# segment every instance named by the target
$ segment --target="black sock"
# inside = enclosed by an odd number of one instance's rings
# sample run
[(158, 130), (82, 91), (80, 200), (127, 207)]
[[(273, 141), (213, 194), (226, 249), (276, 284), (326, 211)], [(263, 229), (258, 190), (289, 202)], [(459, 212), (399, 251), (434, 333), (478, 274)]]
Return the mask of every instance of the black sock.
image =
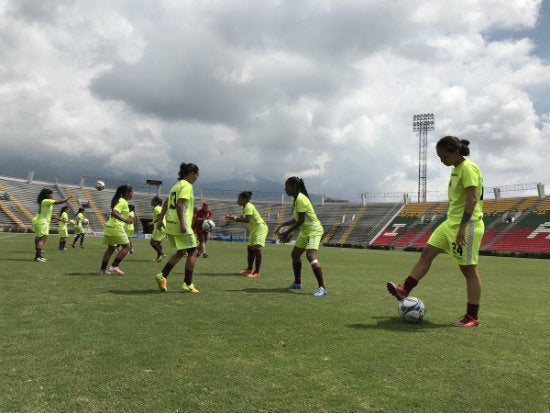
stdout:
[(467, 303), (467, 314), (476, 319), (478, 318), (479, 304), (473, 304)]
[(418, 281), (410, 276), (408, 276), (405, 281), (404, 284), (404, 288), (408, 294), (418, 283)]

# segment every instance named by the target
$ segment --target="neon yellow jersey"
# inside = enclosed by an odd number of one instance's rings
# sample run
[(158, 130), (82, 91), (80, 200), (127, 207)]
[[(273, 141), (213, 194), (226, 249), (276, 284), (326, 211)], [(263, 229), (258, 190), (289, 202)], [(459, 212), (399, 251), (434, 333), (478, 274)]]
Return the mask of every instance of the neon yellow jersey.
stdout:
[(186, 230), (186, 234), (193, 234), (192, 222), (193, 218), (194, 201), (193, 186), (187, 181), (181, 178), (171, 189), (169, 195), (167, 212), (165, 216), (166, 218), (166, 233), (172, 235), (182, 235), (180, 228), (180, 224), (176, 209), (177, 199), (183, 199), (183, 219)]
[(39, 208), (39, 212), (37, 214), (34, 218), (35, 223), (43, 224), (51, 222), (51, 218), (53, 213), (53, 207), (55, 200), (53, 199), (47, 198), (42, 200)]
[[(125, 223), (117, 219), (111, 215), (107, 221), (104, 226), (104, 235), (111, 236), (117, 236), (125, 234)], [(128, 218), (129, 214), (129, 209), (127, 200), (121, 197), (113, 209), (117, 211), (124, 219)]]
[[(133, 234), (135, 228), (134, 226), (134, 222), (130, 223), (132, 224), (125, 224), (125, 230), (127, 234)], [(128, 215), (128, 217), (134, 219), (135, 217), (135, 213), (134, 211), (130, 211)]]
[[(155, 222), (158, 216), (161, 212), (162, 211), (162, 207), (160, 205), (156, 205), (153, 210), (152, 215), (153, 222)], [(166, 225), (166, 217), (164, 217), (163, 222), (164, 225)], [(156, 222), (155, 224), (154, 223), (156, 229)]]
[(81, 212), (75, 216), (75, 224), (74, 224), (76, 232), (79, 233), (84, 232), (83, 224), (84, 214)]
[(58, 222), (58, 229), (59, 231), (63, 231), (67, 229), (68, 216), (67, 212), (63, 212), (60, 216), (61, 221)]
[(251, 233), (258, 230), (262, 227), (266, 225), (265, 222), (255, 207), (251, 202), (247, 202), (241, 209), (241, 217), (244, 218), (247, 216), (251, 216), (250, 221), (246, 223), (247, 230)]
[(298, 213), (305, 213), (305, 218), (303, 223), (300, 227), (300, 231), (306, 235), (313, 234), (323, 234), (323, 228), (321, 223), (317, 217), (314, 210), (313, 206), (309, 198), (300, 192), (295, 199), (293, 205), (293, 216), (295, 220), (298, 220)]
[(483, 204), (483, 176), (478, 166), (473, 162), (466, 158), (462, 163), (452, 169), (448, 189), (449, 207), (447, 213), (447, 219), (452, 224), (459, 224), (462, 218), (466, 201), (466, 196), (465, 189), (472, 186), (477, 188), (477, 201), (472, 216), (473, 221), (483, 218), (482, 208)]

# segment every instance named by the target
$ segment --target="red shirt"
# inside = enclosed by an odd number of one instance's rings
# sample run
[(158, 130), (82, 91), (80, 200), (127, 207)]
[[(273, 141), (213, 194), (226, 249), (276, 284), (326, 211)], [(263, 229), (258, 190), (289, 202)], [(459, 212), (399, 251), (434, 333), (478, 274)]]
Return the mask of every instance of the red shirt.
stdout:
[(213, 214), (211, 210), (202, 208), (197, 211), (195, 215), (194, 220), (195, 227), (194, 232), (203, 232), (202, 227), (204, 220), (211, 219), (213, 218)]

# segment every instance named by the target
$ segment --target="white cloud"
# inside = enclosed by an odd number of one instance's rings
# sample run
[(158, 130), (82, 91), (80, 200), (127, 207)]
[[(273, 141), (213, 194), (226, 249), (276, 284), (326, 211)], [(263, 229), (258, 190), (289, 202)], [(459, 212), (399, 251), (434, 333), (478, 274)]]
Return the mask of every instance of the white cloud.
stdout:
[[(439, 136), (454, 134), (471, 140), (472, 159), (480, 164), (488, 185), (534, 182), (548, 180), (549, 115), (537, 108), (549, 107), (550, 64), (537, 56), (532, 38), (506, 36), (506, 30), (519, 31), (535, 27), (541, 2), (537, 0), (445, 1), (296, 1), (292, 2), (247, 0), (199, 2), (125, 0), (118, 2), (56, 1), (39, 2), (7, 0), (0, 2), (0, 132), (2, 151), (0, 160), (18, 158), (17, 167), (31, 169), (38, 160), (53, 168), (61, 163), (71, 175), (174, 177), (181, 161), (193, 161), (201, 167), (201, 180), (213, 181), (252, 176), (281, 182), (291, 174), (304, 176), (310, 192), (333, 194), (417, 190), (418, 142), (412, 128), (412, 114), (434, 112), (437, 128), (429, 137), (428, 189), (444, 189), (449, 171), (437, 158), (432, 147)], [(0, 174), (23, 174), (6, 170), (0, 167)], [(499, 38), (487, 35), (496, 31), (503, 33)]]

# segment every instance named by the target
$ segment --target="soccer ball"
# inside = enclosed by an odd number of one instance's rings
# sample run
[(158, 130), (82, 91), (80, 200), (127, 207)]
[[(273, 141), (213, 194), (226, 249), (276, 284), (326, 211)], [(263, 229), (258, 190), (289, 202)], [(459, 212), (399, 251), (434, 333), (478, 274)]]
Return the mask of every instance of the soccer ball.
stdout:
[(75, 223), (76, 222), (72, 219), (70, 219), (69, 222), (70, 225), (74, 225)]
[(282, 233), (287, 231), (288, 229), (288, 227), (281, 227), (278, 232), (277, 237), (279, 242), (282, 243), (288, 242), (293, 239), (294, 232), (293, 234), (293, 232), (289, 234), (287, 240), (283, 239), (283, 237)]
[(210, 220), (208, 219), (203, 221), (202, 228), (204, 232), (210, 232), (215, 228), (215, 224), (213, 220)]
[(82, 224), (84, 225), (88, 225), (89, 223), (89, 219), (85, 218), (82, 219)]
[(415, 297), (407, 297), (399, 302), (398, 307), (398, 313), (401, 319), (406, 322), (413, 323), (417, 323), (421, 322), (426, 312), (426, 308), (423, 302), (419, 298)]
[(105, 188), (105, 183), (103, 181), (99, 180), (98, 180), (95, 185), (96, 190), (101, 191)]

